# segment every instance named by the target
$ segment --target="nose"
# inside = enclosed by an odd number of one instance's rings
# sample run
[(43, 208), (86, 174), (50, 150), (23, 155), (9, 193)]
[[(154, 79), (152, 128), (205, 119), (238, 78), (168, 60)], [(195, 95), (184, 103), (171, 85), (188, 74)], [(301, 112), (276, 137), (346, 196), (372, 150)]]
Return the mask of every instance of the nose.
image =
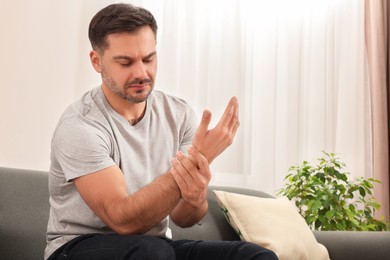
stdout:
[(133, 69), (133, 77), (136, 78), (143, 78), (147, 77), (147, 73), (145, 65), (142, 61), (138, 61), (140, 62), (135, 63)]

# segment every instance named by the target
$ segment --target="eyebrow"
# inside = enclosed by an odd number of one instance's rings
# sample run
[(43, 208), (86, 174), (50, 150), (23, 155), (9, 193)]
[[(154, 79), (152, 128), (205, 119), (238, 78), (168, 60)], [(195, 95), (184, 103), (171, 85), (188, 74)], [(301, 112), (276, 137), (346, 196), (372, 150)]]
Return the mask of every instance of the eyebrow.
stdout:
[[(124, 55), (116, 55), (118, 56), (114, 56), (113, 59), (116, 60), (125, 60), (131, 61), (135, 60), (131, 57)], [(143, 59), (148, 59), (155, 55), (156, 55), (157, 52), (155, 51), (142, 58)]]

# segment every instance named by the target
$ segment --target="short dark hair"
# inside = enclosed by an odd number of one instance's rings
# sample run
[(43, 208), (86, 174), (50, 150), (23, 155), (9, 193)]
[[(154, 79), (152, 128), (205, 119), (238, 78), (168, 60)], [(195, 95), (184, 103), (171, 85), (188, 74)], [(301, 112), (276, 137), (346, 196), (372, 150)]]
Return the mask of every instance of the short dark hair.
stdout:
[(89, 25), (89, 39), (94, 50), (104, 51), (108, 47), (107, 38), (109, 34), (125, 32), (131, 33), (135, 32), (144, 26), (149, 26), (152, 30), (156, 38), (157, 30), (157, 24), (155, 19), (149, 11), (141, 7), (137, 7), (130, 4), (125, 4), (121, 3), (119, 4), (112, 4), (99, 11), (92, 19)]

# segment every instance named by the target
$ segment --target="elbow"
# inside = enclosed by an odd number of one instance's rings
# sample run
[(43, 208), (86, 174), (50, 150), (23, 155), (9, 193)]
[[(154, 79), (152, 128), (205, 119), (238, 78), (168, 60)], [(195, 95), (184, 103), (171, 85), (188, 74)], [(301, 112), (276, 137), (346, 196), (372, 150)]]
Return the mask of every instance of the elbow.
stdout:
[(196, 222), (194, 223), (174, 223), (177, 225), (182, 228), (189, 228), (195, 225), (196, 224), (201, 225), (201, 222)]
[(150, 230), (150, 228), (145, 226), (146, 225), (132, 223), (122, 224), (118, 224), (110, 223), (108, 226), (116, 233), (120, 235), (132, 235), (141, 234), (145, 233)]
[(147, 232), (153, 227), (143, 220), (147, 219), (140, 213), (136, 214), (133, 210), (131, 215), (122, 209), (126, 207), (120, 206), (116, 206), (114, 209), (114, 205), (118, 205), (118, 204), (113, 203), (109, 205), (111, 206), (106, 207), (103, 214), (100, 216), (102, 221), (112, 230), (116, 233), (122, 235), (142, 234)]
[(111, 229), (116, 233), (122, 235), (130, 235), (141, 234), (145, 233), (151, 229), (152, 227), (141, 221), (140, 222), (140, 218), (132, 218), (124, 220), (125, 219), (118, 219), (114, 217), (112, 218), (108, 217), (105, 222), (107, 226)]
[(111, 226), (111, 229), (116, 233), (120, 235), (131, 235), (142, 234), (141, 230), (135, 229), (136, 228), (132, 228), (125, 226)]
[(202, 220), (205, 215), (206, 214), (201, 214), (203, 215), (194, 216), (190, 216), (179, 218), (175, 218), (175, 217), (171, 215), (170, 217), (173, 223), (181, 228), (187, 228), (191, 227), (195, 225), (201, 225)]
[(206, 215), (208, 211), (208, 204), (206, 199), (200, 206), (196, 207), (191, 206), (189, 209), (188, 204), (181, 204), (181, 207), (177, 207), (171, 212), (170, 217), (173, 222), (178, 226), (182, 228), (186, 228), (194, 226), (196, 224), (200, 225), (201, 221)]
[(193, 221), (185, 220), (176, 220), (172, 219), (172, 220), (175, 224), (176, 225), (180, 227), (181, 228), (188, 228), (193, 226), (197, 224), (197, 225), (201, 225), (201, 220), (195, 221), (191, 220)]

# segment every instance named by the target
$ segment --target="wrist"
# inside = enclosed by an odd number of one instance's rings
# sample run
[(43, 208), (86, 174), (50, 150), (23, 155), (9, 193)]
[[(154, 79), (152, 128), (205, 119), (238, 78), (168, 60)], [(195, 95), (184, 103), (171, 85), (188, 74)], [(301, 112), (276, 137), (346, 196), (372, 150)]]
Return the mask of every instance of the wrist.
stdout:
[(190, 150), (194, 149), (200, 153), (203, 156), (203, 158), (204, 156), (210, 165), (213, 160), (214, 159), (210, 157), (212, 156), (207, 155), (207, 153), (205, 153), (193, 145), (188, 149), (188, 156), (191, 161), (197, 166), (199, 165), (196, 162), (196, 161), (192, 155), (192, 151)]
[(171, 172), (171, 168), (173, 168), (172, 166), (169, 171), (166, 173), (165, 173), (167, 181), (166, 184), (166, 189), (169, 189), (172, 193), (177, 194), (178, 198), (181, 199), (181, 192), (180, 188), (174, 178), (172, 173)]

